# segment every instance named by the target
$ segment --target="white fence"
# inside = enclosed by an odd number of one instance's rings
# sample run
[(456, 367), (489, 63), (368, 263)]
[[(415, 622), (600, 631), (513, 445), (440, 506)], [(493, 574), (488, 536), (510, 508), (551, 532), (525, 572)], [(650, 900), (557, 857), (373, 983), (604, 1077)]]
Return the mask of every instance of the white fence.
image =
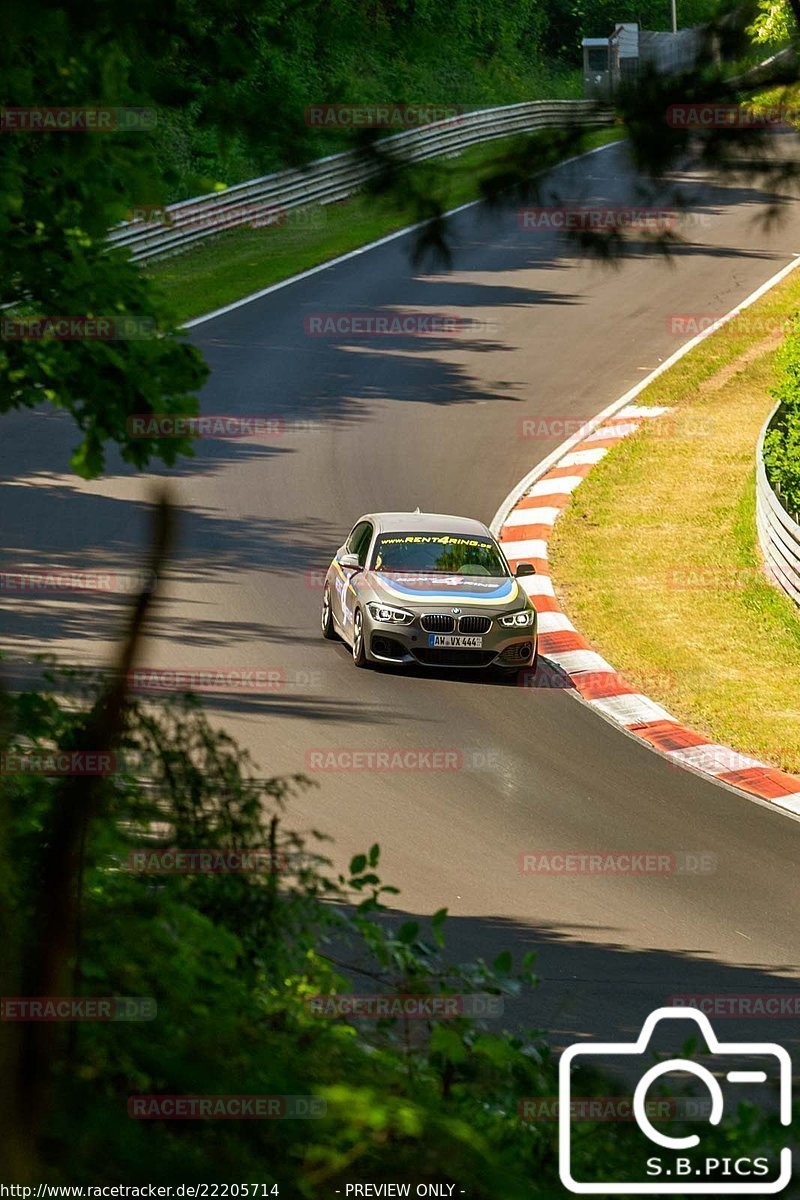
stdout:
[[(179, 251), (195, 242), (241, 225), (256, 227), (282, 223), (288, 211), (311, 203), (323, 204), (347, 198), (381, 170), (380, 163), (356, 151), (347, 151), (315, 161), (302, 169), (291, 169), (255, 179), (220, 192), (172, 204), (153, 214), (155, 219), (140, 218), (119, 224), (108, 235), (113, 247), (129, 247), (133, 260), (144, 260)], [(472, 112), (382, 138), (377, 144), (385, 155), (399, 162), (412, 162), (463, 151), (474, 144), (514, 134), (572, 125), (601, 126), (613, 124), (613, 111), (592, 101), (555, 100), (530, 102)]]
[(800, 526), (783, 507), (767, 477), (763, 459), (764, 439), (777, 410), (777, 406), (770, 415), (761, 432), (757, 448), (756, 518), (759, 540), (769, 573), (775, 581), (796, 603), (800, 604)]

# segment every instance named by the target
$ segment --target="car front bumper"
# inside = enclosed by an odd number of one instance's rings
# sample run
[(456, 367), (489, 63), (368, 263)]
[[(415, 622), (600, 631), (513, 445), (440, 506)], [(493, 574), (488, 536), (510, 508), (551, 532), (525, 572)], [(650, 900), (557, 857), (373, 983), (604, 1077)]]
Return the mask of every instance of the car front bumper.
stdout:
[[(492, 629), (480, 636), (481, 644), (479, 648), (436, 648), (430, 642), (436, 635), (423, 629), (418, 616), (409, 626), (377, 621), (368, 610), (364, 614), (365, 647), (368, 659), (373, 662), (397, 665), (417, 665), (433, 668), (483, 669), (494, 666), (512, 670), (530, 666), (535, 659), (538, 634), (537, 623), (527, 627), (505, 627), (500, 625), (497, 617), (492, 617)], [(483, 613), (474, 615), (490, 616)]]

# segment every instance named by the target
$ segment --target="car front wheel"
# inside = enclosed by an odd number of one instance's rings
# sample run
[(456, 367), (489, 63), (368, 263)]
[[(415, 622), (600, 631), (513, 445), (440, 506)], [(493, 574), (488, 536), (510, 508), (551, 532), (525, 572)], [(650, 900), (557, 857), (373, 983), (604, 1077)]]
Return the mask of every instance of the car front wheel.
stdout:
[(363, 617), (361, 610), (357, 608), (354, 613), (353, 624), (353, 633), (352, 650), (353, 660), (356, 667), (363, 668), (368, 666), (364, 642)]
[(333, 621), (331, 600), (329, 588), (326, 586), (324, 591), (321, 618), (321, 628), (323, 637), (328, 640), (333, 640), (337, 637)]

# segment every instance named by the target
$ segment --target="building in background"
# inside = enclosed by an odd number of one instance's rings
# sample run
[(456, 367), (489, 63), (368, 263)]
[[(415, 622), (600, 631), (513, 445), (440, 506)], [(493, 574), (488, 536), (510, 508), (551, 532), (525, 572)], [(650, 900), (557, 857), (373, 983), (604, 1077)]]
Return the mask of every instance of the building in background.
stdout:
[(607, 97), (613, 94), (621, 84), (634, 79), (643, 66), (648, 65), (663, 73), (673, 73), (693, 69), (701, 47), (702, 30), (697, 28), (682, 29), (675, 32), (640, 30), (638, 23), (618, 23), (609, 38), (584, 38), (582, 42), (584, 70), (584, 94), (588, 97)]

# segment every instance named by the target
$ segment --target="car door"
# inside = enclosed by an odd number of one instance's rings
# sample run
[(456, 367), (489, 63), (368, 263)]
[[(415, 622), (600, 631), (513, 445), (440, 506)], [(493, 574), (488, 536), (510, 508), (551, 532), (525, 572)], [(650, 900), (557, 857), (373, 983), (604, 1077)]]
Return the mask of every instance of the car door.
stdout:
[[(352, 628), (354, 609), (360, 593), (360, 586), (364, 577), (362, 571), (349, 571), (350, 585), (345, 591), (345, 619), (348, 624), (348, 629)], [(363, 527), (357, 539), (354, 539), (352, 552), (357, 556), (359, 567), (366, 568), (369, 551), (373, 537), (373, 525), (369, 522), (364, 522)]]
[(351, 586), (351, 580), (355, 572), (351, 569), (340, 567), (339, 561), (343, 554), (356, 554), (360, 565), (366, 565), (366, 557), (372, 537), (372, 524), (368, 521), (361, 521), (355, 525), (344, 545), (337, 554), (335, 561), (337, 565), (331, 601), (336, 621), (342, 630), (348, 633), (352, 619), (354, 594)]

